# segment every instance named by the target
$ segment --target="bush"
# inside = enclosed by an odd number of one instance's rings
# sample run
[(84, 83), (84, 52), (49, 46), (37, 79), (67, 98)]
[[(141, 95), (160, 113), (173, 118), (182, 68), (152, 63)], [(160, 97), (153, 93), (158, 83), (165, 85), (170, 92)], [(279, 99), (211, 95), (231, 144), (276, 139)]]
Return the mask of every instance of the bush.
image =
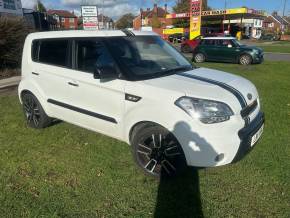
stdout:
[(2, 67), (2, 69), (8, 66), (18, 67), (20, 65), (21, 61), (22, 51), (24, 43), (26, 37), (31, 31), (31, 30), (26, 24), (23, 18), (17, 17), (0, 17), (0, 70)]

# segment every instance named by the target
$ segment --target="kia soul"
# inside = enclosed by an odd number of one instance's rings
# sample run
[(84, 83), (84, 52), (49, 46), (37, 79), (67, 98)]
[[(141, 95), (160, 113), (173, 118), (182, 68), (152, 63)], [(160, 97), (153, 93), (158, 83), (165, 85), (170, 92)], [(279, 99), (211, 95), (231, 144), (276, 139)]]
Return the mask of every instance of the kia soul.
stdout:
[(116, 31), (67, 31), (32, 33), (26, 39), (24, 47), (22, 63), (22, 77), (18, 90), (20, 99), (28, 126), (34, 128), (43, 128), (48, 126), (56, 120), (62, 120), (126, 142), (131, 145), (134, 158), (137, 164), (145, 173), (158, 177), (162, 175), (174, 176), (188, 166), (203, 167), (211, 167), (224, 165), (238, 161), (250, 151), (257, 142), (262, 134), (264, 126), (264, 115), (260, 108), (259, 95), (254, 85), (249, 81), (241, 77), (220, 71), (194, 66), (174, 48), (154, 33), (123, 30)]

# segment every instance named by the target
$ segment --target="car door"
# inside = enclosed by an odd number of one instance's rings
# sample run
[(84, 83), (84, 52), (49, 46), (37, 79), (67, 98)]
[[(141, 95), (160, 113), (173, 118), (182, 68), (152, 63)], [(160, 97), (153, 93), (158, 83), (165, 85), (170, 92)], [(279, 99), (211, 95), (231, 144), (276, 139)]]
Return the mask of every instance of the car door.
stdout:
[(233, 61), (237, 60), (237, 49), (235, 45), (232, 41), (231, 39), (221, 39), (216, 41), (216, 45), (218, 49), (218, 50), (217, 54), (216, 54), (220, 61), (227, 62), (235, 62)]
[(38, 46), (35, 49), (33, 60), (34, 62), (32, 72), (33, 79), (35, 80), (40, 91), (41, 89), (41, 94), (48, 103), (48, 112), (52, 116), (58, 118), (62, 118), (71, 117), (71, 113), (64, 108), (58, 106), (52, 103), (52, 101), (63, 102), (69, 102), (68, 95), (69, 97), (69, 92), (67, 82), (69, 79), (69, 74), (68, 72), (71, 67), (70, 44), (70, 40), (64, 38), (62, 39), (43, 39), (33, 42), (33, 44)]
[(119, 79), (106, 80), (104, 81), (100, 79), (95, 79), (93, 75), (94, 71), (99, 67), (111, 66), (118, 70), (116, 65), (108, 50), (102, 42), (102, 39), (85, 39), (74, 40), (73, 52), (75, 57), (74, 62), (74, 68), (70, 72), (70, 78), (67, 82), (69, 85), (69, 107), (71, 107), (74, 112), (74, 120), (77, 124), (87, 128), (113, 137), (120, 138), (121, 136), (121, 129), (124, 110), (125, 93), (124, 92), (124, 81)]
[(201, 46), (201, 52), (205, 53), (207, 61), (208, 60), (214, 60), (216, 59), (217, 49), (215, 45), (215, 40), (213, 39), (207, 39), (203, 40), (203, 42)]

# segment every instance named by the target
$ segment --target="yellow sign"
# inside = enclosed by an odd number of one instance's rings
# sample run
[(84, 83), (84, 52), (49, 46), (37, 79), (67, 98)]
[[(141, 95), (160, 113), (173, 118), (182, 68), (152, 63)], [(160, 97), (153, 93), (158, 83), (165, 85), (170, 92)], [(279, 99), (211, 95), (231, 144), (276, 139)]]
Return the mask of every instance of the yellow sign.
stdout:
[(193, 39), (201, 34), (201, 19), (202, 1), (200, 0), (190, 0), (190, 39)]
[(208, 16), (220, 15), (239, 14), (245, 14), (249, 11), (248, 10), (247, 8), (236, 8), (232, 9), (220, 10), (202, 11), (202, 16)]
[(169, 35), (179, 33), (184, 33), (184, 28), (174, 28), (170, 29), (163, 29), (163, 34), (165, 35)]

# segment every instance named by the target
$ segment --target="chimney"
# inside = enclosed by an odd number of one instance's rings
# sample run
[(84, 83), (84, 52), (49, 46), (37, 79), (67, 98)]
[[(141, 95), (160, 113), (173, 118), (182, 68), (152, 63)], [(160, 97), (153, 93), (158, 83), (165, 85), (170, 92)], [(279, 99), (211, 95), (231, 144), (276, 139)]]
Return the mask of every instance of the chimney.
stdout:
[(278, 12), (276, 11), (275, 11), (271, 14), (274, 16), (278, 16)]
[(148, 13), (150, 10), (150, 8), (147, 8)]
[(157, 13), (158, 9), (157, 8), (157, 4), (154, 4), (153, 12), (156, 13)]
[(165, 12), (167, 13), (167, 4), (165, 4), (164, 7)]

